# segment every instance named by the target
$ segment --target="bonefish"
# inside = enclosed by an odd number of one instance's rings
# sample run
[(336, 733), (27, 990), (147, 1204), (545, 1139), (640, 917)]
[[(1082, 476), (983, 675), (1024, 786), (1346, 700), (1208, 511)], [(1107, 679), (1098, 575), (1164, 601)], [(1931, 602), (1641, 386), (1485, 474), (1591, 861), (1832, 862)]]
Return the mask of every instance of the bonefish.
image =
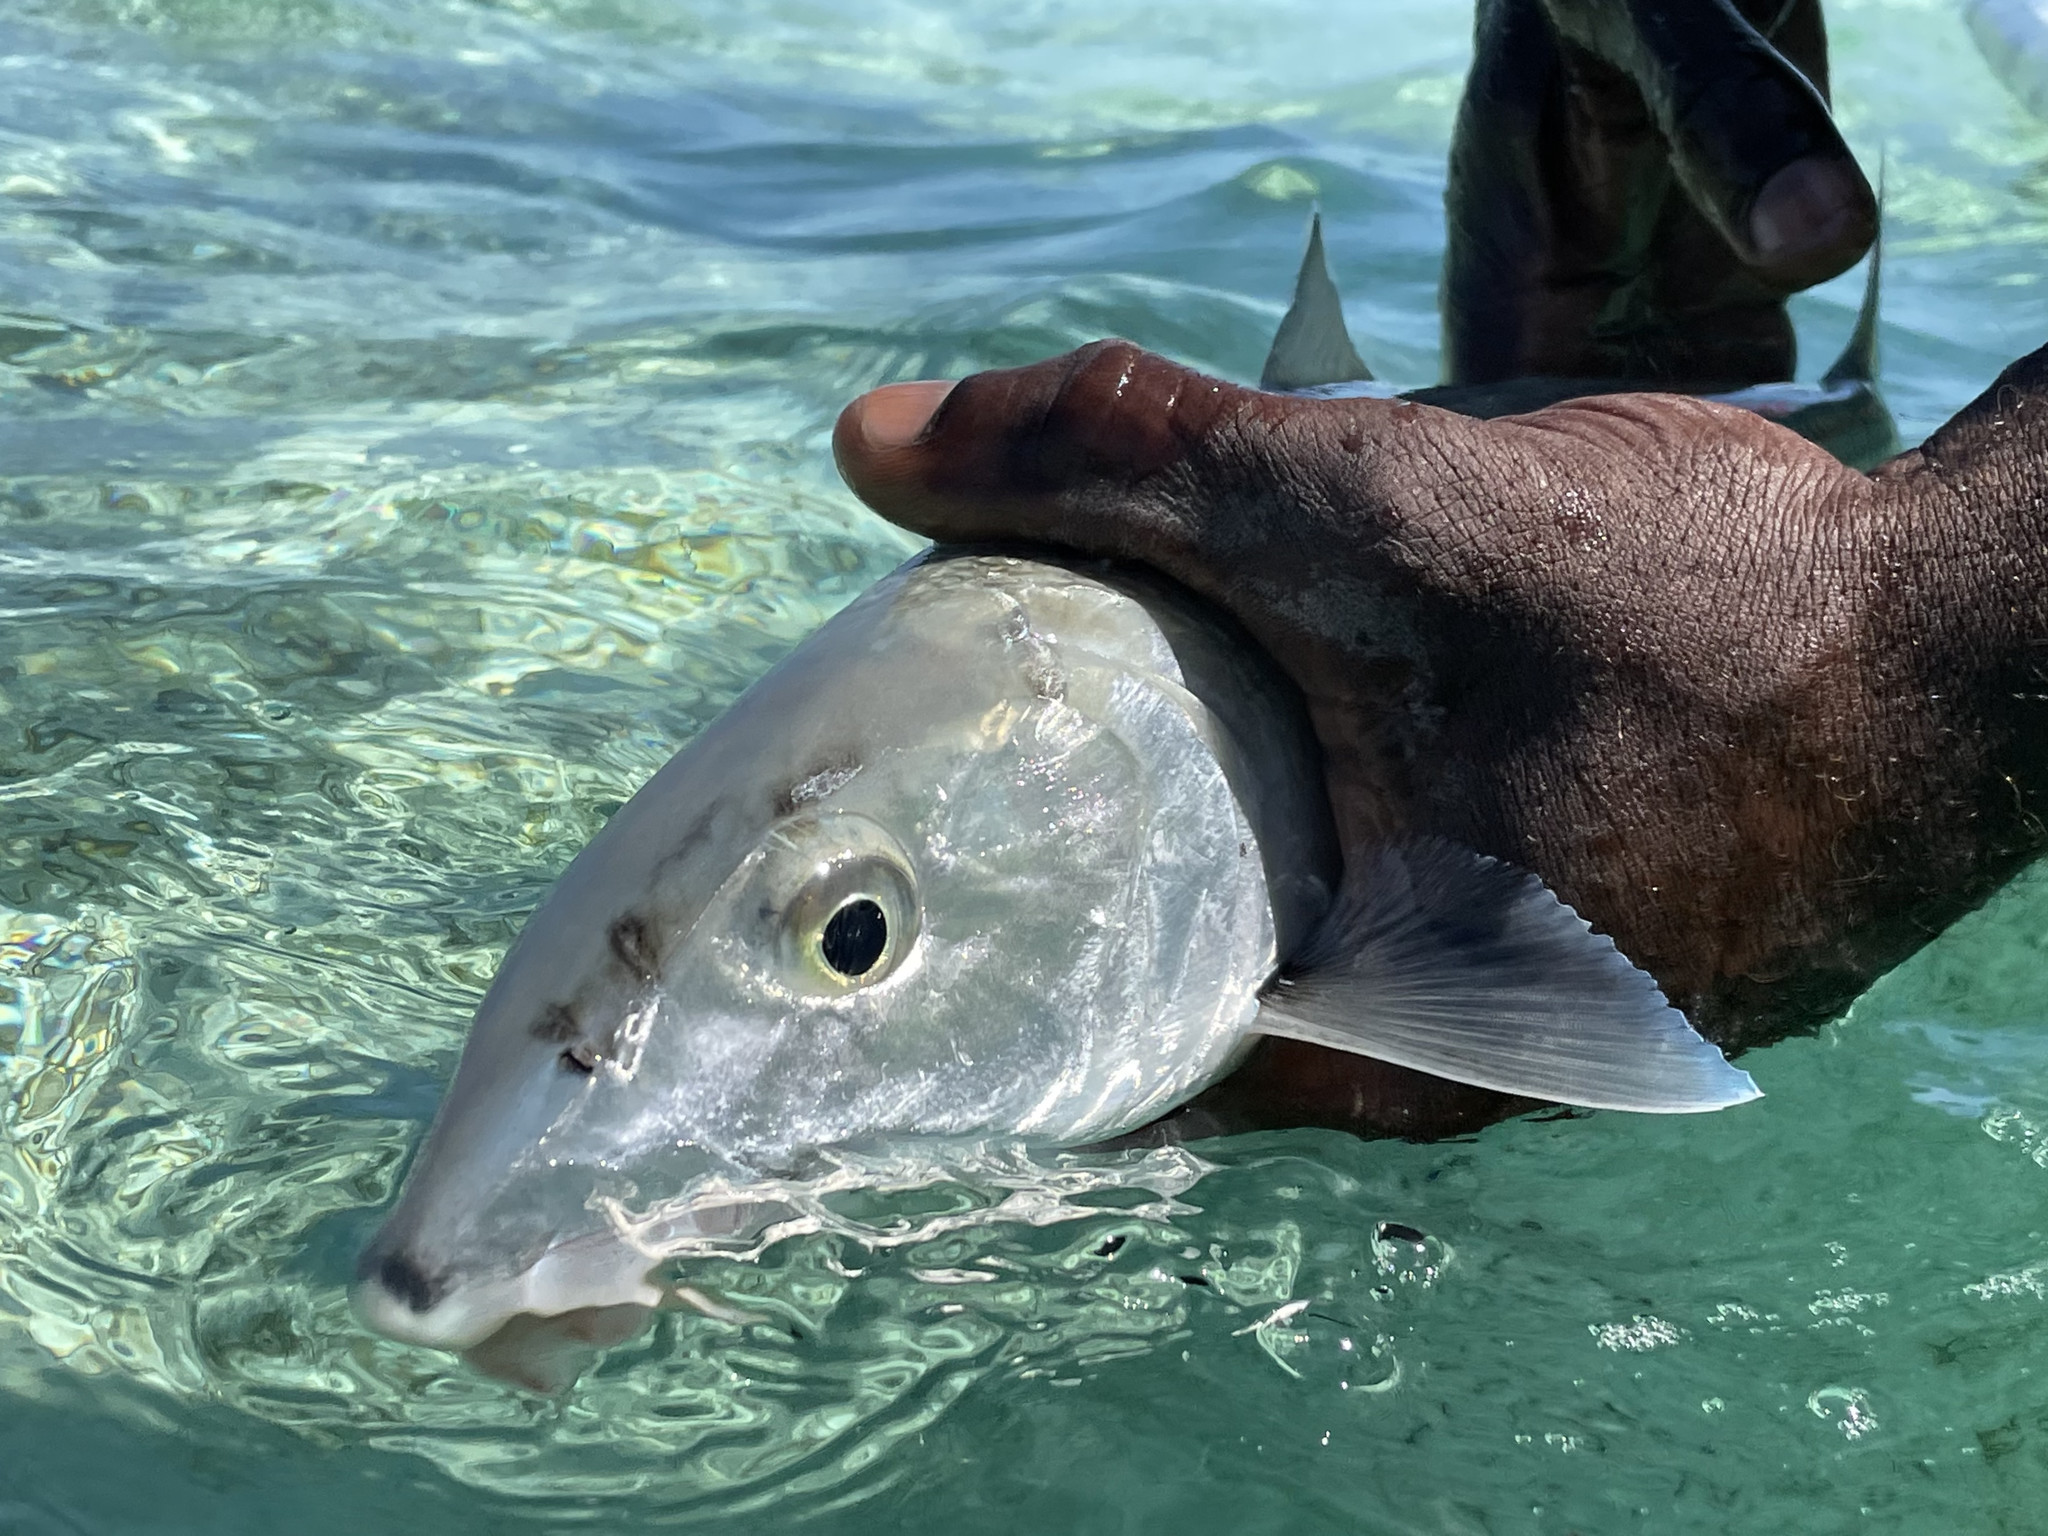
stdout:
[[(1668, 1005), (1653, 982), (1529, 873), (1440, 840), (1398, 840), (1339, 864), (1319, 757), (1297, 692), (1231, 622), (1157, 577), (1028, 551), (938, 550), (921, 555), (856, 601), (773, 669), (648, 783), (573, 863), (512, 948), (480, 1007), (453, 1086), (390, 1218), (361, 1261), (356, 1306), (380, 1332), (441, 1347), (473, 1348), (520, 1314), (602, 1316), (655, 1301), (654, 1256), (604, 1213), (621, 1201), (723, 1191), (688, 1218), (737, 1232), (763, 1208), (746, 1191), (798, 1178), (830, 1149), (1001, 1138), (1050, 1147), (1087, 1146), (1148, 1126), (1227, 1075), (1259, 1036), (1286, 1036), (1533, 1099), (1646, 1113), (1710, 1111), (1756, 1097), (1756, 1086)], [(1316, 226), (1265, 374), (1267, 387), (1340, 395), (1375, 390), (1345, 331)], [(1875, 264), (1856, 341), (1821, 390), (1756, 396), (1866, 436), (1890, 426), (1871, 384)]]
[(1396, 841), (1340, 871), (1319, 760), (1298, 695), (1234, 626), (1162, 582), (1126, 571), (996, 552), (933, 551), (886, 579), (801, 645), (651, 780), (576, 859), (511, 949), (480, 1008), (452, 1088), (390, 1220), (364, 1257), (356, 1302), (379, 1331), (424, 1343), (469, 1348), (515, 1317), (649, 1302), (649, 1255), (608, 1231), (602, 1198), (683, 1191), (706, 1179), (743, 1193), (719, 1219), (743, 1223), (747, 1181), (798, 1177), (819, 1149), (999, 1136), (1059, 1148), (1098, 1142), (1152, 1122), (1227, 1073), (1257, 1035), (1287, 1035), (1535, 1098), (1615, 1109), (1698, 1112), (1740, 1102), (1757, 1092), (1626, 959), (1529, 874), (1442, 841)]

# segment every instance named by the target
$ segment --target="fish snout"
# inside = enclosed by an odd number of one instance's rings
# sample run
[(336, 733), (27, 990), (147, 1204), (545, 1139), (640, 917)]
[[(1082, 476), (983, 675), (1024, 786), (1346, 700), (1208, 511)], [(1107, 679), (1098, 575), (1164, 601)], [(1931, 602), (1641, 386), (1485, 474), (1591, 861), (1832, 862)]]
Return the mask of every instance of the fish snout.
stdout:
[(358, 1263), (350, 1301), (359, 1320), (372, 1331), (398, 1342), (455, 1351), (469, 1351), (522, 1313), (543, 1318), (584, 1310), (625, 1306), (652, 1307), (664, 1294), (649, 1278), (660, 1261), (606, 1231), (587, 1231), (565, 1239), (551, 1235), (508, 1262), (473, 1267), (441, 1259), (416, 1232), (386, 1233), (370, 1245)]
[(445, 1295), (449, 1287), (445, 1275), (432, 1274), (417, 1261), (402, 1253), (392, 1252), (379, 1257), (374, 1254), (366, 1255), (357, 1277), (359, 1282), (373, 1282), (414, 1313), (426, 1313)]
[(449, 1315), (453, 1309), (446, 1305), (457, 1286), (453, 1272), (396, 1246), (374, 1245), (359, 1260), (350, 1299), (357, 1316), (368, 1328), (395, 1341), (444, 1348), (460, 1348), (474, 1341), (464, 1338), (460, 1319)]

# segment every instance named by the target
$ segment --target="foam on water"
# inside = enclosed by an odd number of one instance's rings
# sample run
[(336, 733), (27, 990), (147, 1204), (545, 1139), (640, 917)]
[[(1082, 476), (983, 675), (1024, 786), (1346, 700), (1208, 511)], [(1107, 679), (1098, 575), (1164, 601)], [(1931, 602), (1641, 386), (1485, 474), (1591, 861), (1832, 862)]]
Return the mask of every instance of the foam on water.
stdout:
[[(836, 486), (824, 438), (839, 403), (874, 382), (1023, 361), (1113, 332), (1238, 378), (1255, 376), (1318, 197), (1361, 352), (1382, 378), (1433, 376), (1441, 166), (1470, 18), (1454, 4), (997, 3), (703, 6), (636, 0), (36, 0), (0, 19), (0, 1520), (8, 1533), (717, 1528), (978, 1531), (2030, 1529), (2048, 1493), (2047, 887), (2029, 876), (1822, 1032), (1746, 1058), (1769, 1099), (1701, 1122), (1542, 1116), (1430, 1148), (1299, 1132), (1204, 1145), (1194, 1162), (1076, 1163), (1065, 1186), (998, 1160), (816, 1196), (772, 1242), (686, 1258), (680, 1276), (729, 1309), (667, 1311), (555, 1399), (517, 1392), (440, 1355), (368, 1338), (346, 1313), (345, 1279), (436, 1103), (481, 986), (551, 877), (639, 782), (786, 648), (911, 550)], [(2004, 100), (1946, 6), (1836, 0), (1837, 100), (1858, 149), (1889, 152), (1886, 385), (1910, 438), (2047, 335), (2048, 135)], [(1832, 357), (1854, 314), (1854, 275), (1795, 303), (1810, 359)]]

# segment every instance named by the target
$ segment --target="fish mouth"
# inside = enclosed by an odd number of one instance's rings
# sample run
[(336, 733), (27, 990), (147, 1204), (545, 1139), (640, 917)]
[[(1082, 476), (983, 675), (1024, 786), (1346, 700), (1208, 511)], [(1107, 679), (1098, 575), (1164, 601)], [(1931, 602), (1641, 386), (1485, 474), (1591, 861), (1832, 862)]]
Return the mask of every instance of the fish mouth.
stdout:
[[(598, 1202), (607, 1218), (602, 1226), (583, 1226), (488, 1268), (467, 1268), (444, 1257), (461, 1239), (438, 1245), (422, 1234), (435, 1229), (415, 1218), (393, 1219), (363, 1255), (349, 1296), (356, 1316), (368, 1329), (396, 1342), (463, 1353), (482, 1349), (506, 1329), (629, 1307), (645, 1312), (672, 1302), (729, 1322), (752, 1320), (751, 1315), (717, 1301), (690, 1285), (658, 1285), (655, 1271), (700, 1244), (724, 1253), (748, 1246), (754, 1226), (778, 1210), (720, 1185), (636, 1217), (612, 1201)], [(559, 1338), (572, 1341), (582, 1323), (570, 1321), (554, 1327)], [(485, 1367), (491, 1374), (525, 1382), (526, 1378)], [(601, 1332), (613, 1325), (590, 1323)]]
[(521, 1317), (547, 1320), (626, 1307), (650, 1312), (665, 1296), (650, 1278), (662, 1260), (604, 1232), (556, 1243), (529, 1265), (506, 1276), (463, 1276), (433, 1269), (402, 1250), (372, 1251), (365, 1257), (351, 1295), (352, 1308), (365, 1327), (397, 1342), (460, 1352), (477, 1349)]
[(664, 1261), (616, 1240), (588, 1236), (555, 1246), (533, 1264), (511, 1276), (437, 1287), (424, 1280), (410, 1261), (398, 1255), (368, 1258), (350, 1299), (359, 1318), (374, 1331), (399, 1342), (455, 1352), (481, 1374), (540, 1394), (555, 1395), (569, 1389), (600, 1352), (637, 1336), (662, 1306), (682, 1306), (734, 1325), (765, 1320), (688, 1285), (656, 1286), (650, 1277)]
[(516, 1314), (481, 1341), (461, 1351), (464, 1360), (483, 1375), (530, 1391), (551, 1396), (568, 1390), (601, 1351), (625, 1342), (641, 1332), (655, 1314), (655, 1308), (633, 1302), (602, 1307), (590, 1306), (546, 1317)]
[[(481, 1374), (544, 1395), (557, 1395), (572, 1386), (601, 1351), (617, 1346), (642, 1333), (658, 1309), (635, 1301), (607, 1306), (586, 1306), (546, 1317), (523, 1312), (508, 1319), (485, 1339), (460, 1351), (463, 1359)], [(734, 1327), (771, 1321), (687, 1284), (679, 1284), (662, 1294), (661, 1307), (686, 1307)]]

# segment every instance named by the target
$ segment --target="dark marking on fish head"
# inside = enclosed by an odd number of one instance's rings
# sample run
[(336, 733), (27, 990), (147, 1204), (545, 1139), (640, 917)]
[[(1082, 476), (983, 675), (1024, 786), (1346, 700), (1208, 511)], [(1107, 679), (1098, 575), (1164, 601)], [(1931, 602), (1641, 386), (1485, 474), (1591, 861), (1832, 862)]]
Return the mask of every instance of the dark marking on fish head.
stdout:
[(700, 813), (674, 842), (673, 847), (659, 860), (654, 873), (656, 889), (675, 878), (680, 867), (685, 865), (692, 855), (712, 833), (714, 820), (719, 808), (714, 806)]
[(608, 931), (607, 940), (613, 956), (638, 983), (649, 986), (659, 974), (659, 954), (653, 929), (645, 917), (636, 912), (629, 912), (612, 923)]
[(534, 1036), (545, 1043), (563, 1044), (575, 1040), (581, 1032), (574, 1010), (565, 1004), (555, 1003), (545, 1008), (532, 1027)]
[(1052, 637), (1034, 628), (1029, 614), (1013, 601), (996, 625), (998, 637), (1005, 646), (1020, 649), (1024, 681), (1035, 697), (1049, 703), (1063, 702), (1067, 691), (1067, 679), (1056, 660)]
[(1065, 675), (1051, 660), (1040, 658), (1026, 667), (1027, 680), (1034, 695), (1045, 702), (1062, 702), (1066, 695), (1067, 687)]
[(826, 797), (846, 785), (860, 772), (862, 765), (856, 753), (846, 752), (819, 762), (777, 793), (772, 804), (777, 817), (790, 817), (803, 807)]
[(547, 1044), (563, 1046), (558, 1058), (563, 1069), (586, 1075), (593, 1074), (601, 1054), (598, 1047), (586, 1039), (580, 1022), (573, 1008), (566, 1004), (554, 1003), (545, 1008), (532, 1027), (535, 1038)]

